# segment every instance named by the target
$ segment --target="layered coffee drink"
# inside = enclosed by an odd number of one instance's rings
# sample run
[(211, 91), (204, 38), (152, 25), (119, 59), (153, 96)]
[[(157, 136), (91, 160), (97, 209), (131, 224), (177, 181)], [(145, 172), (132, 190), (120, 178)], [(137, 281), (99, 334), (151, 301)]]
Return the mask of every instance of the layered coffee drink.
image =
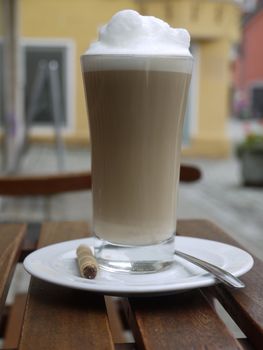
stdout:
[(192, 66), (192, 59), (188, 50), (189, 44), (189, 34), (184, 30), (175, 30), (164, 22), (153, 17), (144, 17), (131, 10), (125, 10), (115, 15), (109, 23), (101, 29), (99, 42), (93, 44), (82, 58), (82, 66), (90, 126), (92, 153), (93, 227), (95, 235), (113, 245), (136, 246), (154, 245), (171, 239), (176, 232), (176, 208), (180, 163), (181, 144), (183, 121)]

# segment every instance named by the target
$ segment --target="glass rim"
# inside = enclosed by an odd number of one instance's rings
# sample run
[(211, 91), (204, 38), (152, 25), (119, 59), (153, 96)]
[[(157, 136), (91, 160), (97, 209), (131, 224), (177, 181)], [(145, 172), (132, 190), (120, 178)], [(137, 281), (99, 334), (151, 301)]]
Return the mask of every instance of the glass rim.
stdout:
[(102, 57), (106, 58), (115, 57), (127, 57), (146, 58), (167, 58), (187, 59), (192, 60), (194, 59), (192, 55), (182, 55), (162, 54), (129, 54), (125, 53), (101, 54), (92, 54), (84, 53), (80, 55), (80, 58), (89, 57), (93, 58), (96, 57)]

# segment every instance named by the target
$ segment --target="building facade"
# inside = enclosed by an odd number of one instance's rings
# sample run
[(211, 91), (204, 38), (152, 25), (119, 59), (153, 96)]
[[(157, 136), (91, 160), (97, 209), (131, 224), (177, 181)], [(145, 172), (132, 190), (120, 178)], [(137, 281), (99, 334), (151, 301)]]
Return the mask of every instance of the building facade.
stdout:
[[(62, 0), (57, 1), (49, 0), (20, 0), (21, 41), (22, 49), (22, 68), (24, 83), (24, 106), (27, 110), (38, 69), (39, 61), (44, 58), (48, 61), (56, 59), (59, 64), (59, 75), (61, 90), (61, 120), (65, 139), (72, 144), (87, 144), (89, 140), (88, 126), (79, 58), (93, 40), (96, 39), (98, 26), (108, 21), (113, 14), (122, 9), (132, 8), (145, 15), (152, 15), (163, 19), (168, 22), (171, 26), (187, 28), (191, 34), (192, 42), (191, 49), (195, 59), (195, 66), (190, 90), (185, 127), (185, 139), (184, 154), (191, 156), (227, 156), (230, 146), (226, 131), (226, 123), (229, 113), (229, 91), (231, 80), (230, 68), (231, 60), (230, 54), (232, 46), (239, 38), (240, 7), (233, 1), (193, 0)], [(33, 136), (35, 140), (51, 140), (53, 135), (48, 108), (48, 91), (43, 88), (43, 99), (40, 104), (39, 114), (35, 121)]]
[(235, 63), (234, 70), (234, 85), (235, 89), (234, 110), (236, 116), (240, 118), (255, 119), (259, 119), (263, 120), (263, 48), (261, 44), (262, 43), (263, 23), (263, 1), (259, 1), (255, 11), (244, 16), (243, 27), (243, 33), (240, 45), (239, 55)]

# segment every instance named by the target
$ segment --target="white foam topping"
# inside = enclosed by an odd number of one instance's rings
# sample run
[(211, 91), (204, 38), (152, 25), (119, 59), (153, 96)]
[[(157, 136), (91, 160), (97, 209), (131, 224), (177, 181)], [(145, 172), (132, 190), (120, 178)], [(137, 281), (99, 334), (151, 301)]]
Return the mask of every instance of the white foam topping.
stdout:
[(165, 22), (153, 16), (142, 16), (137, 12), (133, 10), (124, 10), (115, 14), (108, 23), (101, 27), (99, 31), (99, 40), (91, 44), (85, 54), (90, 55), (110, 55), (114, 54), (131, 55), (162, 55), (192, 57), (189, 51), (190, 41), (190, 36), (187, 30), (183, 29), (176, 29), (171, 27)]

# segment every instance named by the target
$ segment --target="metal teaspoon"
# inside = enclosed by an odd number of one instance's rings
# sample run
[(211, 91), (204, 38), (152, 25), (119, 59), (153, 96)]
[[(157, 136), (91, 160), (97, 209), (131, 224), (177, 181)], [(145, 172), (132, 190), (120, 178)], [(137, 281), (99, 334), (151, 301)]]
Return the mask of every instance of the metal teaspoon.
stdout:
[(246, 286), (245, 285), (242, 281), (225, 270), (212, 264), (192, 256), (182, 252), (175, 250), (174, 249), (174, 254), (198, 266), (212, 274), (215, 278), (227, 285), (236, 288), (243, 288)]

